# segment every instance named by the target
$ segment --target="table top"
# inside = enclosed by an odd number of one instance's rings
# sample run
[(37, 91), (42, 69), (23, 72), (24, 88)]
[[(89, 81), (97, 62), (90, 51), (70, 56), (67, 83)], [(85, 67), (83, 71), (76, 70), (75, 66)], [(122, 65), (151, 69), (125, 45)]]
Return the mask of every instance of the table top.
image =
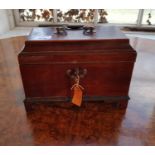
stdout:
[(127, 38), (119, 28), (114, 26), (96, 26), (95, 29), (96, 32), (91, 35), (84, 35), (83, 33), (83, 29), (73, 30), (67, 30), (67, 35), (57, 35), (56, 33), (56, 29), (53, 27), (41, 27), (33, 28), (32, 32), (31, 33), (28, 38), (28, 41), (79, 41), (104, 40), (120, 40), (124, 39), (126, 40)]

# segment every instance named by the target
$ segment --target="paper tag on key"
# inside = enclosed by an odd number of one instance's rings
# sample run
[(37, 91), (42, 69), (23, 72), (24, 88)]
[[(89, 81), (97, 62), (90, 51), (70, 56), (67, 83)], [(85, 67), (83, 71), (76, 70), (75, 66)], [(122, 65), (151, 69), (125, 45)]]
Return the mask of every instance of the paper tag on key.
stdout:
[(82, 95), (83, 93), (80, 87), (76, 86), (73, 88), (74, 93), (73, 91), (73, 94), (72, 103), (78, 106), (81, 106), (82, 100)]
[(76, 83), (72, 86), (71, 90), (73, 90), (73, 94), (72, 103), (78, 106), (81, 106), (82, 101), (82, 97), (83, 91), (81, 90), (85, 89), (79, 84), (80, 77), (78, 75), (77, 78), (75, 80)]

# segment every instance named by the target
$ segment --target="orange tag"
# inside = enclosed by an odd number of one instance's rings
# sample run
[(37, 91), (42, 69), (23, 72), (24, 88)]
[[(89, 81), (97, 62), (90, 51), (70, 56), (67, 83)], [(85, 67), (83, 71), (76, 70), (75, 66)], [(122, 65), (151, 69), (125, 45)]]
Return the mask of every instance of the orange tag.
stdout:
[(72, 103), (78, 106), (81, 106), (82, 100), (82, 91), (80, 87), (78, 86), (76, 86), (72, 89), (74, 89), (73, 92), (74, 90), (73, 94)]

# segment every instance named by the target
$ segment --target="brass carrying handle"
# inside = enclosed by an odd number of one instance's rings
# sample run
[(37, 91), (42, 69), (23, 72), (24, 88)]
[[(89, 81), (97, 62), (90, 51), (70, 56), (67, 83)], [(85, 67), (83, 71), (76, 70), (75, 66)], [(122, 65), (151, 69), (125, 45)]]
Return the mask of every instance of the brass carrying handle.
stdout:
[(87, 69), (77, 68), (73, 69), (68, 69), (66, 72), (67, 75), (72, 79), (76, 79), (78, 75), (79, 77), (80, 78), (84, 78), (85, 77), (87, 73)]

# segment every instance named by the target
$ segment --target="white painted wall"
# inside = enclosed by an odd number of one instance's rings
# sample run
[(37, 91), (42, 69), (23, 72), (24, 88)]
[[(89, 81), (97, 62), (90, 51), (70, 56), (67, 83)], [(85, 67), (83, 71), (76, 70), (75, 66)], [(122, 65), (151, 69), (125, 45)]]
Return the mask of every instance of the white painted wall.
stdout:
[(15, 26), (15, 24), (12, 10), (6, 9), (0, 9), (0, 35), (5, 33), (14, 28)]

